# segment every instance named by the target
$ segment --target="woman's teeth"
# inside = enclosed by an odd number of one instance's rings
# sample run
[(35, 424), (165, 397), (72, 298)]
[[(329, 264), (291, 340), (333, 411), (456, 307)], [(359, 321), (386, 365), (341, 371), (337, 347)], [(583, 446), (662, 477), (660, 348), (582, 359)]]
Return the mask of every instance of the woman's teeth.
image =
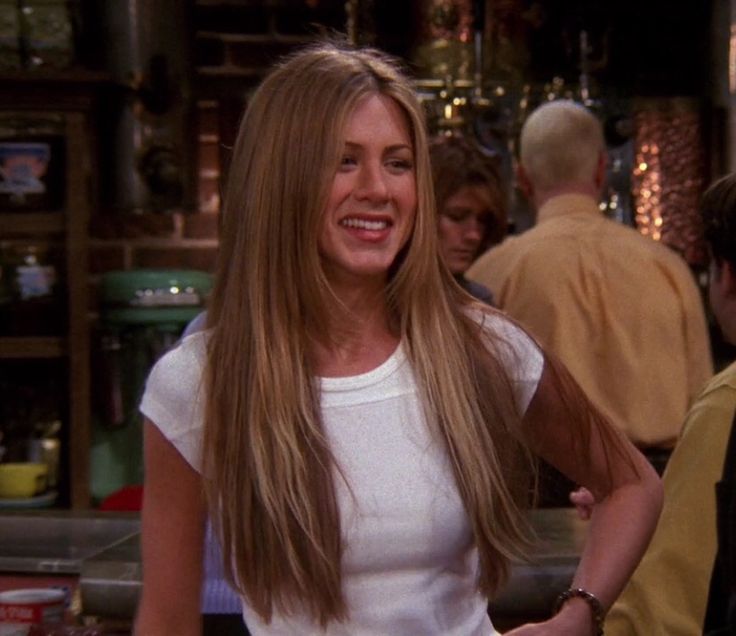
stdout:
[(388, 227), (388, 222), (383, 220), (373, 220), (353, 219), (349, 218), (341, 221), (341, 225), (348, 227), (355, 228), (378, 231), (378, 230), (382, 230)]

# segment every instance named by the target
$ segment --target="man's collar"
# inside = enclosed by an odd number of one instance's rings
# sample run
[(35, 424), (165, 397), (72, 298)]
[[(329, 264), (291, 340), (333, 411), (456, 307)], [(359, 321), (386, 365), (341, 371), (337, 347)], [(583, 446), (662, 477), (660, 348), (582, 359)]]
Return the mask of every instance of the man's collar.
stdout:
[(545, 202), (539, 209), (537, 215), (537, 224), (554, 217), (569, 214), (601, 214), (601, 212), (596, 199), (588, 194), (572, 193), (565, 193), (549, 198)]

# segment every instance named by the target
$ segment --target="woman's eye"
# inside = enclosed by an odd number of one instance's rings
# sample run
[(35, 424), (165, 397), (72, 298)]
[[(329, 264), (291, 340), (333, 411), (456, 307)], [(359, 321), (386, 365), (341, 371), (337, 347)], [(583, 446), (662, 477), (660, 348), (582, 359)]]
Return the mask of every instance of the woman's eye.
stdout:
[(413, 164), (410, 160), (402, 159), (390, 159), (387, 164), (389, 168), (395, 171), (401, 172), (413, 169)]
[(345, 155), (341, 158), (340, 165), (342, 167), (349, 167), (353, 166), (357, 164), (357, 160), (353, 156), (349, 155)]

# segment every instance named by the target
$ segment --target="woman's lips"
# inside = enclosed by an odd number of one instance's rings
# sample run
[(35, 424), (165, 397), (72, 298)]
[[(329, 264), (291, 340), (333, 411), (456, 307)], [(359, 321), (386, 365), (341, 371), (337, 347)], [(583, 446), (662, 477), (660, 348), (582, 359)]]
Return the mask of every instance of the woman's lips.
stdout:
[(474, 250), (453, 250), (451, 253), (453, 257), (463, 260), (471, 260), (475, 257), (476, 251)]

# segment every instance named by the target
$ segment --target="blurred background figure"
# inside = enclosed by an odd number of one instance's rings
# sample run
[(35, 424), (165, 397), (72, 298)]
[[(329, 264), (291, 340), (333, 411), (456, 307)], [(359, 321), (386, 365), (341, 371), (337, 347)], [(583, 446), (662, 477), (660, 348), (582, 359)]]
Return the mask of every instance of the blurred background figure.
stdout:
[[(468, 271), (468, 277), (489, 287), (498, 306), (522, 323), (548, 349), (560, 357), (594, 403), (644, 452), (660, 473), (676, 441), (687, 409), (714, 371), (702, 298), (688, 265), (674, 250), (641, 235), (634, 229), (606, 218), (599, 207), (608, 157), (601, 123), (587, 108), (571, 100), (555, 100), (538, 107), (523, 124), (520, 141), (519, 187), (538, 213), (534, 227), (485, 252)], [(566, 486), (562, 491), (563, 500), (567, 501)]]
[[(726, 539), (733, 529), (727, 525), (735, 511), (728, 508), (736, 465), (730, 465), (728, 474), (723, 469), (736, 405), (736, 361), (732, 363), (709, 382), (688, 413), (679, 439), (664, 474), (665, 504), (655, 535), (632, 579), (610, 611), (605, 624), (605, 633), (609, 636), (643, 636), (653, 634), (734, 634), (736, 625), (733, 620), (733, 601), (729, 603), (730, 589), (736, 575), (728, 555), (733, 553), (734, 545)], [(711, 255), (709, 291), (710, 305), (724, 338), (736, 344), (736, 173), (717, 180), (705, 193), (700, 207), (705, 236)], [(724, 497), (725, 508), (716, 505), (716, 493)], [(719, 534), (722, 521), (724, 533), (723, 541)], [(712, 577), (710, 600), (707, 591)]]
[(465, 277), (465, 272), (479, 255), (488, 248), (502, 241), (508, 231), (507, 206), (505, 190), (495, 158), (479, 148), (475, 142), (464, 137), (442, 135), (433, 139), (430, 148), (430, 155), (438, 216), (439, 245), (443, 259), (457, 280), (471, 295), (489, 304), (493, 304), (491, 292), (484, 286)]

